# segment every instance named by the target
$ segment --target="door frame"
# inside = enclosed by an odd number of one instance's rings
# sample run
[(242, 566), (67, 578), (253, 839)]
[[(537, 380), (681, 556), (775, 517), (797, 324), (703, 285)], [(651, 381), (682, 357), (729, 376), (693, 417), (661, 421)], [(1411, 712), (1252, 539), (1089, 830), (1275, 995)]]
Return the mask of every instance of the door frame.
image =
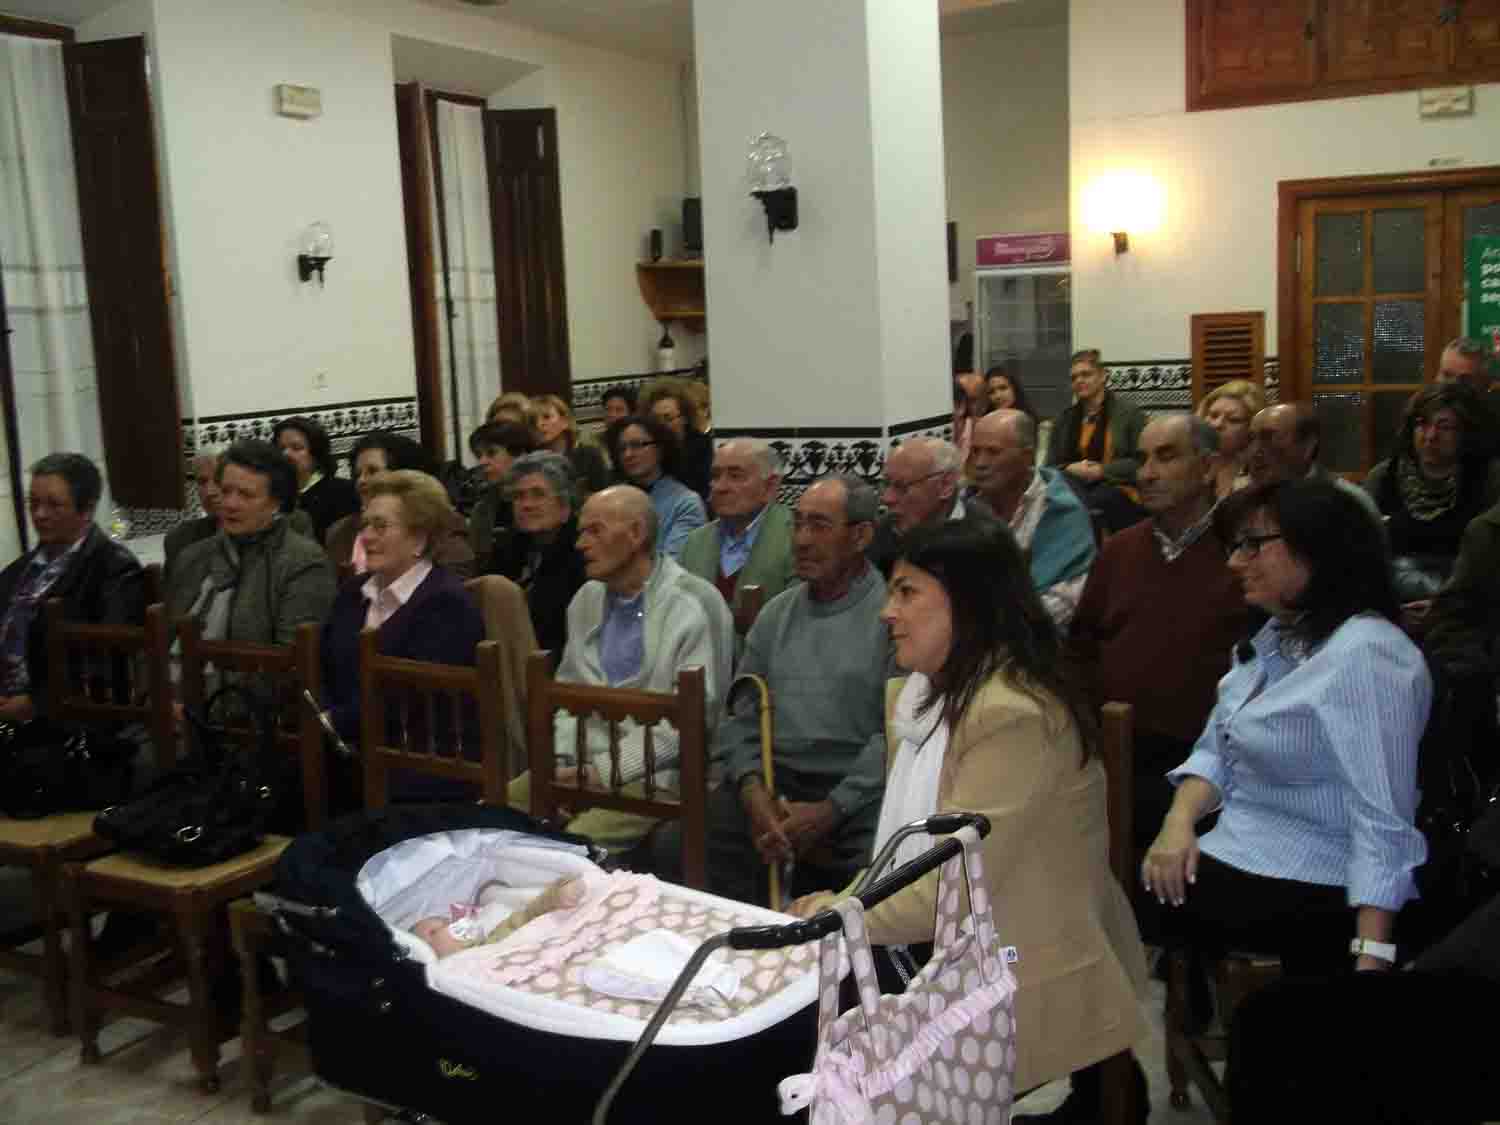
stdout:
[[(1418, 192), (1445, 192), (1478, 188), (1500, 188), (1500, 164), (1467, 169), (1367, 175), (1284, 181), (1278, 182), (1277, 243), (1277, 342), (1279, 375), (1282, 401), (1293, 401), (1309, 397), (1308, 373), (1300, 370), (1300, 343), (1298, 329), (1298, 260), (1299, 206), (1306, 200), (1328, 196), (1379, 195)], [(1457, 314), (1443, 305), (1441, 331), (1445, 341), (1458, 333), (1459, 326), (1447, 319)]]

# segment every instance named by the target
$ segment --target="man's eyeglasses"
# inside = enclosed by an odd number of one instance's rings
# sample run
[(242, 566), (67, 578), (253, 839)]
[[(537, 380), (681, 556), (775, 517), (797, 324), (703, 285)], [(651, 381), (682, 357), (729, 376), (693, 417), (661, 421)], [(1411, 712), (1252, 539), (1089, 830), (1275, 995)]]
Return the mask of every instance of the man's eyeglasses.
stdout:
[(948, 470), (936, 470), (907, 481), (897, 481), (887, 477), (881, 481), (882, 491), (892, 493), (897, 496), (904, 495), (918, 484), (933, 477), (941, 475)]
[(1229, 554), (1243, 552), (1246, 558), (1253, 558), (1257, 557), (1264, 543), (1284, 538), (1280, 533), (1269, 533), (1265, 534), (1246, 534), (1233, 541), (1230, 545)]
[(656, 446), (658, 442), (654, 440), (639, 440), (632, 439), (628, 440), (623, 440), (618, 443), (620, 450), (624, 452), (632, 452)]

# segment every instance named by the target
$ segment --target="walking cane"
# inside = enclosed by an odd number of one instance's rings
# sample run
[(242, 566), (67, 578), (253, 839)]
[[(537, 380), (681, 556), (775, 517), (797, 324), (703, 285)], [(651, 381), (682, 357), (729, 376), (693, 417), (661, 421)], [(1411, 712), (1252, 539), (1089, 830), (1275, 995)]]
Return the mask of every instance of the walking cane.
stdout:
[[(762, 781), (768, 793), (775, 799), (773, 756), (773, 719), (769, 686), (761, 676), (753, 673), (744, 673), (737, 677), (729, 689), (731, 708), (736, 691), (744, 684), (752, 684), (758, 692), (761, 742)], [(782, 909), (781, 875), (777, 862), (773, 859), (769, 864), (770, 907), (774, 910)]]

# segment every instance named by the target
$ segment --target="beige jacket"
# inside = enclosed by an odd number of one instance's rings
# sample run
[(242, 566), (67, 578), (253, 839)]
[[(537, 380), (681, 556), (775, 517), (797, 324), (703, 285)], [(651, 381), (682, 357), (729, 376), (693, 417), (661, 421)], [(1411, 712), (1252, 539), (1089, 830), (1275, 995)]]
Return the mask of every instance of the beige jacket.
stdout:
[[(1080, 768), (1078, 738), (1056, 707), (1045, 717), (1041, 705), (997, 676), (981, 689), (950, 739), (939, 783), (938, 810), (980, 812), (991, 820), (991, 832), (983, 842), (985, 869), (992, 896), (992, 912), (1001, 944), (1016, 947), (1018, 1057), (1015, 1088), (1023, 1092), (1133, 1046), (1148, 1030), (1140, 1006), (1146, 995), (1146, 961), (1132, 909), (1109, 868), (1105, 773), (1097, 758)], [(870, 938), (881, 945), (932, 941), (938, 872), (934, 872), (869, 911)], [(887, 685), (888, 723), (904, 680)], [(893, 758), (900, 740), (887, 738)]]

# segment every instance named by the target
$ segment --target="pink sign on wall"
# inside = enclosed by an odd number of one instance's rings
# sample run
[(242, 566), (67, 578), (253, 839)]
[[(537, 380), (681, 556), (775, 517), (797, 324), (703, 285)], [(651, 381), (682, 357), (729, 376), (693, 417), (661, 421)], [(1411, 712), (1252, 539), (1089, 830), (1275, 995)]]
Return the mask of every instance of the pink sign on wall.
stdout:
[(1034, 234), (1010, 234), (980, 237), (976, 242), (976, 266), (980, 268), (991, 267), (1067, 263), (1070, 256), (1070, 236), (1067, 232)]

